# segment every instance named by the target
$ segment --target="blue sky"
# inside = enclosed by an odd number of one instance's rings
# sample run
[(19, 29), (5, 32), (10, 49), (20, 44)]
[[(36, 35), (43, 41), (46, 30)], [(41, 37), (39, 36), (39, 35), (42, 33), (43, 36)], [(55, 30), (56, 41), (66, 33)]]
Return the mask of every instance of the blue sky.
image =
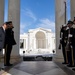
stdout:
[(52, 31), (55, 31), (54, 20), (55, 22), (55, 5), (54, 7), (55, 3), (54, 5), (55, 1), (54, 3), (55, 0), (21, 0), (21, 32), (22, 34), (25, 30), (26, 33), (29, 29), (33, 29), (38, 27), (49, 28), (53, 28)]
[[(52, 32), (55, 32), (55, 0), (20, 0), (21, 2), (21, 6), (20, 13), (21, 11), (20, 18), (21, 16), (20, 21), (20, 32), (21, 34), (27, 32), (28, 32), (29, 29), (32, 29), (40, 27), (50, 29), (52, 29)], [(7, 5), (8, 3), (8, 1), (6, 0), (5, 11), (9, 10), (8, 9)], [(5, 16), (5, 20), (7, 20), (7, 16), (6, 16), (8, 13), (6, 11)], [(70, 18), (69, 11), (68, 13), (68, 18)], [(69, 5), (68, 5), (67, 10), (70, 11), (69, 9)], [(68, 1), (67, 5), (68, 4), (69, 4), (69, 0)]]

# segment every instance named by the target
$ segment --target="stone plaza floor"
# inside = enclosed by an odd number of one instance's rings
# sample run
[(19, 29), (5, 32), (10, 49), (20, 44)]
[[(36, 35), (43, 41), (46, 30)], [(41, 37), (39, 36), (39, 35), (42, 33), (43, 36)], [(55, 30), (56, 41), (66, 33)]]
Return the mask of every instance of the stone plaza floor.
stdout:
[(7, 68), (9, 70), (3, 71), (4, 70), (0, 71), (0, 75), (75, 75), (75, 72), (71, 70), (73, 68), (69, 68), (65, 65), (62, 65), (61, 63), (50, 61), (23, 61), (21, 62), (16, 65), (15, 65), (9, 69)]

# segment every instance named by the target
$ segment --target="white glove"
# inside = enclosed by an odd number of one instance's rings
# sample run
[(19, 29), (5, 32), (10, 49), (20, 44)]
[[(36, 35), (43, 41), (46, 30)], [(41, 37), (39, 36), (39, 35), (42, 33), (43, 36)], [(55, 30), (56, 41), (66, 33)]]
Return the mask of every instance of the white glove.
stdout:
[(72, 46), (69, 47), (74, 48)]
[(61, 34), (62, 35), (63, 35), (62, 31)]
[(65, 29), (68, 30), (70, 28), (68, 27)]
[(74, 35), (69, 34), (68, 37), (72, 37)]

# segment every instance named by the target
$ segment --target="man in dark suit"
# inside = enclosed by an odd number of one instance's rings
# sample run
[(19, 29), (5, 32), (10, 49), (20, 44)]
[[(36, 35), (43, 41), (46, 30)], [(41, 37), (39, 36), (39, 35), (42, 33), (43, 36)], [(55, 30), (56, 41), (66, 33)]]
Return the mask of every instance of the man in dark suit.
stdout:
[(1, 52), (4, 46), (5, 36), (5, 31), (8, 27), (8, 22), (5, 22), (0, 28), (0, 52)]
[(12, 29), (14, 28), (11, 20), (10, 23), (8, 24), (10, 24), (8, 29), (6, 30), (5, 43), (5, 51), (4, 62), (4, 66), (12, 66), (12, 64), (10, 64), (10, 58), (13, 45), (16, 45), (16, 42), (14, 38), (14, 31)]

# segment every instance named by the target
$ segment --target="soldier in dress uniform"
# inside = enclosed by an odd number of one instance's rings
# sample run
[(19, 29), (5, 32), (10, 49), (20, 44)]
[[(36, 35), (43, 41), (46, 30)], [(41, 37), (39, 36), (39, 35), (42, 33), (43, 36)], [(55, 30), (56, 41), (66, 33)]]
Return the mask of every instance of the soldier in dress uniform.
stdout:
[(63, 25), (62, 26), (62, 27), (60, 31), (60, 42), (62, 46), (62, 51), (64, 59), (64, 62), (61, 64), (68, 64), (67, 51), (66, 52), (65, 48), (67, 41), (67, 33), (66, 29), (67, 25), (65, 24)]
[(67, 40), (69, 47), (68, 56), (69, 64), (66, 66), (70, 67), (74, 67), (75, 66), (74, 61), (74, 48), (73, 50), (74, 44), (74, 30), (72, 26), (73, 26), (73, 22), (72, 21), (68, 21), (68, 24), (67, 24), (69, 28), (67, 31), (68, 31), (68, 37), (67, 35), (68, 39), (68, 42)]
[[(74, 54), (74, 65), (75, 63), (75, 18), (74, 16), (73, 25), (74, 26), (72, 26), (74, 30), (73, 42), (73, 48), (74, 52), (73, 50)], [(75, 71), (75, 68), (72, 69)]]
[[(73, 26), (73, 44), (74, 56), (74, 61), (75, 59), (75, 18), (74, 16), (73, 24), (72, 28)], [(74, 62), (75, 64), (75, 61)]]
[(12, 66), (12, 64), (10, 62), (10, 58), (13, 45), (16, 45), (16, 42), (14, 38), (14, 31), (12, 29), (14, 28), (12, 22), (13, 21), (9, 21), (9, 27), (6, 31), (5, 40), (5, 49), (4, 62), (4, 66)]

